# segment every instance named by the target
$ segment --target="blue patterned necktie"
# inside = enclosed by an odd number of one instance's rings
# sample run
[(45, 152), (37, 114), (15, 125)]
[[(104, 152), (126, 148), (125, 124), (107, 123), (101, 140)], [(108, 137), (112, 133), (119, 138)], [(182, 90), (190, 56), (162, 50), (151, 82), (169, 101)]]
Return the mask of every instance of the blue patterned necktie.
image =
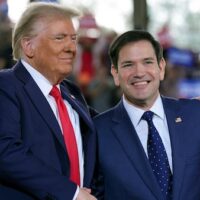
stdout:
[(169, 198), (171, 194), (172, 184), (172, 175), (169, 164), (166, 151), (161, 138), (157, 130), (154, 125), (152, 120), (154, 113), (150, 111), (147, 111), (143, 114), (142, 119), (146, 120), (148, 124), (148, 135), (147, 150), (150, 164), (152, 168), (154, 174), (160, 186), (162, 192), (165, 199)]

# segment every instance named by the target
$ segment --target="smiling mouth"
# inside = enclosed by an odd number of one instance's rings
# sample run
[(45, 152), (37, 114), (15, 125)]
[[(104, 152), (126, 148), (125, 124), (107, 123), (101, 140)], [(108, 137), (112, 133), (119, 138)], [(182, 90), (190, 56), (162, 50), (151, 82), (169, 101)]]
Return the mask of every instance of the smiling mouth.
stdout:
[(65, 57), (67, 58), (59, 58), (62, 60), (73, 60), (73, 57), (67, 57), (69, 58)]
[(72, 63), (73, 62), (73, 58), (61, 58), (60, 60), (64, 62)]
[(134, 82), (130, 84), (132, 85), (137, 86), (144, 86), (148, 84), (149, 83), (151, 82), (149, 81), (142, 81), (138, 82)]

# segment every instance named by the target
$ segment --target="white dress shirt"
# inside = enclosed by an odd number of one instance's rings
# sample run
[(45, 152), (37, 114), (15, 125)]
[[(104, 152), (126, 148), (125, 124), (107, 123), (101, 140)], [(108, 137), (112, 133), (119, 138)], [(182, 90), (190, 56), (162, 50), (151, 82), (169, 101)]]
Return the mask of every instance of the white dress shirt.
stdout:
[[(23, 60), (21, 60), (22, 63), (27, 70), (30, 74), (36, 83), (47, 100), (49, 104), (52, 109), (53, 113), (54, 113), (59, 124), (62, 131), (62, 128), (60, 120), (56, 102), (54, 98), (50, 95), (49, 94), (52, 88), (52, 84), (38, 71), (32, 67), (26, 62)], [(83, 168), (84, 164), (84, 157), (82, 147), (82, 139), (81, 135), (80, 126), (79, 116), (78, 114), (66, 100), (64, 98), (64, 102), (67, 108), (68, 112), (72, 125), (74, 129), (77, 144), (79, 160), (80, 172), (80, 185), (82, 188), (83, 184), (83, 180), (84, 172)], [(78, 188), (73, 199), (75, 199), (79, 191)], [(57, 86), (59, 89), (60, 91), (60, 87), (58, 84)]]
[[(165, 113), (163, 107), (162, 101), (160, 96), (158, 96), (158, 97), (153, 105), (150, 110), (150, 111), (154, 112), (153, 122), (155, 126), (158, 131), (163, 143), (166, 150), (167, 155), (169, 162), (170, 167), (172, 172), (172, 158), (171, 145), (168, 126)], [(126, 100), (124, 96), (123, 97), (123, 103), (126, 110), (134, 127), (142, 145), (147, 156), (148, 157), (147, 149), (148, 131), (148, 124), (147, 124), (146, 120), (141, 119), (142, 116), (145, 111), (131, 104)]]

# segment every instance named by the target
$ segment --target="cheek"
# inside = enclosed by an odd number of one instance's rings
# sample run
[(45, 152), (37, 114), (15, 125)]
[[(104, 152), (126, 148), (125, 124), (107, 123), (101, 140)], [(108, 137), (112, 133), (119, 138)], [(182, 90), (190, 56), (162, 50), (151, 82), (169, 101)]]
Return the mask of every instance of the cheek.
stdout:
[(121, 85), (123, 87), (127, 87), (129, 80), (128, 82), (129, 78), (128, 74), (124, 74), (126, 73), (119, 75), (118, 78), (119, 85)]
[(163, 70), (157, 69), (153, 69), (155, 70), (148, 71), (149, 76), (151, 76), (154, 80), (161, 81), (164, 79), (164, 74)]
[(133, 72), (129, 71), (124, 71), (124, 73), (122, 73), (120, 77), (119, 77), (122, 82), (126, 83), (130, 82), (128, 81), (131, 80), (134, 75)]

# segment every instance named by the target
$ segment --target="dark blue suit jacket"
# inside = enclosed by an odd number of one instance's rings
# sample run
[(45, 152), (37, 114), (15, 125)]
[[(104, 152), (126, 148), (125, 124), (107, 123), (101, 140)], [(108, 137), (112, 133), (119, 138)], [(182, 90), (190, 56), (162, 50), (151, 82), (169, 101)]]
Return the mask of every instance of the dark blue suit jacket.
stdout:
[[(60, 128), (52, 110), (46, 99), (30, 75), (20, 61), (11, 69), (0, 72), (0, 184), (8, 186), (24, 192), (38, 199), (54, 199), (63, 200), (72, 199), (76, 190), (76, 185), (69, 180), (69, 162)], [(89, 188), (93, 173), (95, 158), (95, 140), (94, 127), (90, 117), (89, 111), (86, 105), (85, 101), (77, 87), (68, 81), (61, 82), (61, 91), (62, 95), (72, 106), (76, 110), (80, 117), (81, 131), (83, 141), (84, 161), (84, 186)]]
[[(98, 169), (99, 175), (96, 187), (96, 194), (100, 199), (111, 200), (163, 200), (162, 195), (158, 184), (153, 173), (149, 162), (138, 137), (130, 119), (124, 107), (121, 101), (117, 106), (95, 118), (98, 140)], [(172, 152), (173, 172), (173, 200), (200, 200), (200, 101), (196, 100), (177, 100), (165, 98), (162, 98), (170, 135)]]

